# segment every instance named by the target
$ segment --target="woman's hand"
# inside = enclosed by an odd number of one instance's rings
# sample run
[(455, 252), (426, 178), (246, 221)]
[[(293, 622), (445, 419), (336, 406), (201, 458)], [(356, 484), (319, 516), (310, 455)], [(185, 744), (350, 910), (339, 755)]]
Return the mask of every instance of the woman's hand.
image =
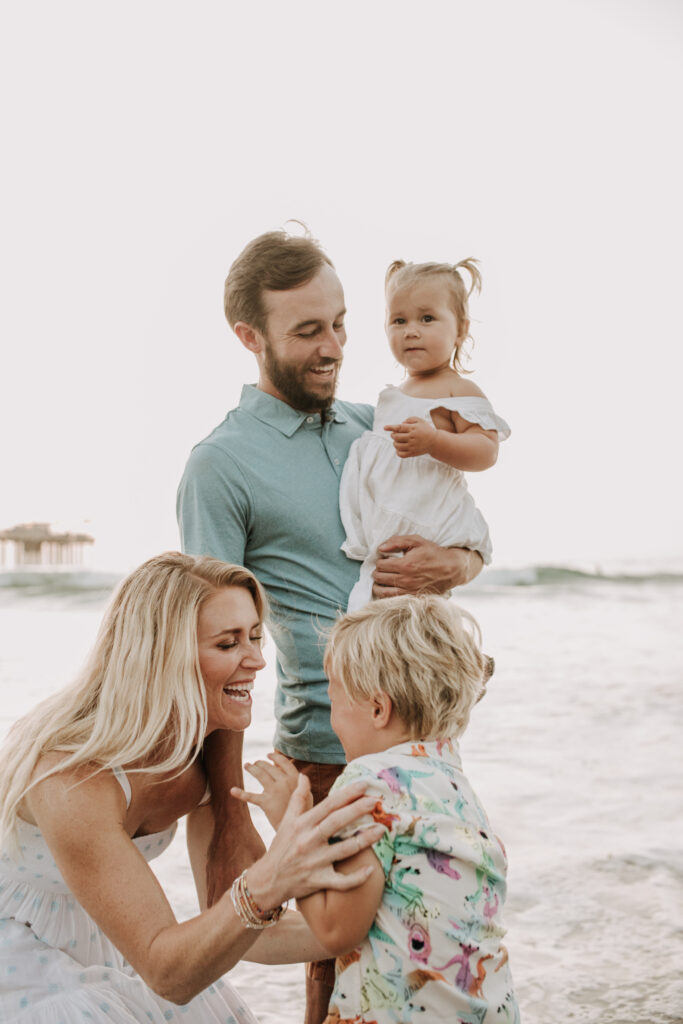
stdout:
[[(156, 783), (132, 774), (132, 799), (128, 808), (120, 785), (109, 770), (93, 773), (91, 764), (50, 776), (34, 787), (26, 798), (27, 812), (42, 832), (64, 880), (79, 903), (143, 979), (156, 993), (173, 1002), (185, 1003), (232, 968), (254, 942), (258, 934), (243, 925), (227, 892), (209, 909), (179, 924), (156, 878), (131, 838), (125, 824), (132, 830), (153, 806), (164, 807), (167, 799), (170, 822), (176, 781)], [(351, 888), (363, 881), (366, 871), (336, 875), (332, 864), (377, 840), (382, 830), (369, 829), (358, 837), (330, 846), (326, 838), (371, 809), (375, 798), (362, 798), (363, 786), (346, 787), (310, 811), (309, 783), (302, 775), (270, 850), (248, 869), (247, 880), (259, 906), (268, 911), (290, 897), (307, 894), (319, 888)], [(204, 879), (206, 849), (213, 830), (211, 804), (195, 810), (202, 822), (192, 863), (196, 878)], [(44, 769), (65, 755), (45, 755), (37, 769)], [(300, 951), (302, 956), (316, 955), (318, 948), (310, 943)], [(188, 839), (195, 830), (188, 825)]]
[(306, 776), (300, 775), (279, 828), (268, 851), (247, 873), (247, 884), (258, 906), (265, 911), (272, 909), (288, 899), (302, 897), (321, 889), (347, 890), (359, 886), (367, 879), (371, 869), (365, 867), (347, 874), (335, 872), (334, 863), (352, 856), (376, 842), (384, 832), (384, 826), (377, 825), (364, 829), (350, 838), (331, 844), (327, 841), (346, 826), (370, 812), (377, 798), (364, 796), (365, 784), (359, 782), (339, 789), (311, 808), (310, 784)]
[(251, 764), (245, 763), (245, 770), (257, 780), (263, 788), (263, 792), (259, 793), (248, 792), (236, 786), (230, 789), (231, 795), (242, 802), (254, 804), (262, 809), (274, 829), (278, 828), (285, 814), (291, 797), (297, 786), (299, 773), (289, 759), (279, 752), (273, 752), (267, 755), (272, 764), (262, 760)]

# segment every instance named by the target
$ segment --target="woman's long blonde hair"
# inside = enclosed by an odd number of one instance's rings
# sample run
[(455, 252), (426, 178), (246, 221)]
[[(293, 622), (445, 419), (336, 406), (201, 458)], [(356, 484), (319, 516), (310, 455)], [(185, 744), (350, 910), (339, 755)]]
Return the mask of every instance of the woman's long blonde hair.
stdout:
[[(105, 613), (95, 644), (80, 674), (72, 684), (34, 708), (14, 725), (3, 749), (0, 776), (0, 834), (12, 844), (16, 841), (17, 808), (26, 793), (42, 779), (61, 771), (87, 765), (94, 772), (134, 764), (136, 772), (165, 773), (181, 770), (200, 753), (207, 721), (206, 697), (199, 665), (197, 634), (198, 613), (205, 600), (224, 587), (245, 587), (252, 596), (259, 618), (264, 619), (267, 598), (256, 579), (249, 570), (206, 557), (195, 557), (171, 551), (146, 561), (120, 584)], [(42, 755), (55, 750), (68, 755), (57, 766), (33, 777), (37, 762)]]

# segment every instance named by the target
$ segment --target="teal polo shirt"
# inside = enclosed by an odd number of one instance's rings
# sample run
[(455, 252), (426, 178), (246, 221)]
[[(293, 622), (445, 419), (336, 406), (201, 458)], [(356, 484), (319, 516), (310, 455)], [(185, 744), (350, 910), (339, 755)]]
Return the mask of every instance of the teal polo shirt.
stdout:
[(360, 563), (346, 558), (340, 547), (345, 538), (338, 507), (339, 479), (352, 441), (372, 425), (373, 407), (337, 401), (325, 415), (303, 413), (253, 386), (244, 386), (239, 404), (207, 438), (193, 448), (178, 490), (177, 512), (183, 550), (194, 555), (207, 555), (248, 567), (266, 589), (271, 603), (271, 629), (277, 648), (276, 747), (292, 758), (324, 763), (344, 763), (342, 747), (331, 729), (327, 683), (322, 664), (325, 643), (321, 635), (346, 608), (348, 596), (358, 577)]

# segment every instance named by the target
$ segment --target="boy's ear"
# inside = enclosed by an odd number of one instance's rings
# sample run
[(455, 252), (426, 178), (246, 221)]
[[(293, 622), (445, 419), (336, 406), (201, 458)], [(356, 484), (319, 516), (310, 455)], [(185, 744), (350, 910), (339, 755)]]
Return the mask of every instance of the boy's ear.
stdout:
[(377, 730), (384, 728), (389, 724), (393, 710), (393, 703), (390, 697), (382, 691), (378, 691), (372, 698), (372, 725)]
[(260, 354), (264, 347), (262, 335), (254, 328), (245, 322), (239, 320), (232, 329), (246, 349), (256, 354)]

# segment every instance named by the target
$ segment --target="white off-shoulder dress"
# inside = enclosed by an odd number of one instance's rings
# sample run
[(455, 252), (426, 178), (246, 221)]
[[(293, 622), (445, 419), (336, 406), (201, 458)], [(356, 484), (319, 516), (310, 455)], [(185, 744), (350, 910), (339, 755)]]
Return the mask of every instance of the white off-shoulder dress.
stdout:
[(362, 561), (360, 577), (349, 598), (348, 611), (356, 610), (370, 600), (377, 547), (394, 534), (417, 534), (442, 546), (459, 546), (478, 551), (487, 565), (490, 561), (492, 548), (487, 524), (468, 491), (464, 473), (437, 460), (427, 454), (405, 459), (396, 454), (390, 433), (383, 428), (415, 416), (433, 425), (431, 412), (436, 409), (455, 411), (464, 419), (487, 430), (496, 430), (501, 441), (510, 435), (509, 425), (496, 414), (487, 398), (477, 396), (422, 398), (407, 395), (396, 386), (388, 386), (379, 394), (372, 431), (367, 431), (352, 444), (340, 483), (340, 512), (347, 539), (341, 547), (348, 557)]
[[(16, 860), (5, 850), (0, 855), (0, 1020), (5, 1024), (141, 1024), (258, 1024), (256, 1019), (233, 987), (221, 979), (181, 1007), (153, 993), (70, 892), (38, 827), (19, 821), (19, 840), (22, 857)], [(173, 840), (176, 825), (160, 833), (133, 839), (135, 845), (147, 862), (160, 855)], [(129, 790), (125, 776), (117, 774), (129, 800)]]

